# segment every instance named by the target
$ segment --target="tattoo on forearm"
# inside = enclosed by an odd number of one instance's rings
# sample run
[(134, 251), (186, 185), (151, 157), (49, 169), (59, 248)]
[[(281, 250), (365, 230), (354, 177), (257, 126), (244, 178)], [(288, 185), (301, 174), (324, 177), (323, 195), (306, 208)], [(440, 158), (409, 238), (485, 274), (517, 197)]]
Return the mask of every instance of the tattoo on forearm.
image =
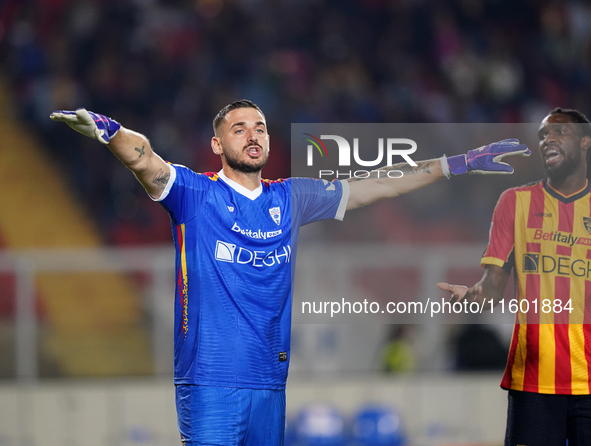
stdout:
[(421, 173), (432, 174), (431, 170), (435, 163), (439, 163), (439, 160), (430, 160), (428, 161), (419, 161), (416, 166), (412, 166), (407, 163), (401, 163), (390, 166), (386, 166), (369, 172), (369, 176), (365, 177), (352, 177), (346, 180), (349, 182), (361, 181), (366, 179), (385, 178), (398, 178), (389, 176), (387, 173), (394, 170), (403, 173), (397, 177), (407, 176), (406, 175)]
[(160, 169), (153, 178), (152, 183), (156, 185), (160, 190), (164, 190), (168, 182), (170, 177), (170, 173), (165, 174), (163, 170), (161, 169)]
[(138, 152), (139, 152), (139, 158), (140, 158), (145, 154), (145, 150), (144, 147), (146, 146), (142, 146), (142, 148), (140, 149), (136, 147), (134, 150)]

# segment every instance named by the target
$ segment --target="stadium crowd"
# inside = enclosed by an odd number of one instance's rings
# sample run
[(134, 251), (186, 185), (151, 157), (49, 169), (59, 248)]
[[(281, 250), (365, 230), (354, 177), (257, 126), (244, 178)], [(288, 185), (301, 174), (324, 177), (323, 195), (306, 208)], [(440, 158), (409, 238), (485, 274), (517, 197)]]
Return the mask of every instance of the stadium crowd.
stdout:
[[(106, 150), (83, 150), (81, 146), (97, 144), (47, 119), (52, 110), (84, 107), (108, 115), (149, 136), (158, 153), (171, 162), (185, 164), (198, 171), (219, 170), (219, 161), (209, 148), (212, 116), (224, 105), (239, 97), (251, 98), (265, 111), (272, 136), (272, 155), (263, 175), (269, 178), (290, 176), (290, 124), (300, 122), (538, 122), (554, 106), (572, 107), (591, 115), (591, 5), (585, 1), (477, 0), (272, 0), (5, 0), (0, 3), (0, 65), (12, 88), (16, 110), (61, 164), (74, 192), (95, 218), (106, 242), (118, 244), (169, 243), (168, 215), (153, 204), (130, 174)], [(414, 199), (412, 195), (397, 200), (395, 204), (374, 205), (371, 235), (393, 241), (482, 240), (493, 208), (488, 203), (481, 218), (473, 218), (480, 199), (460, 182), (449, 182)], [(454, 193), (456, 207), (436, 208), (443, 193)], [(420, 160), (442, 155), (440, 148), (421, 148)], [(498, 181), (489, 196), (496, 197), (508, 184)], [(328, 235), (346, 237), (347, 228), (332, 229)]]

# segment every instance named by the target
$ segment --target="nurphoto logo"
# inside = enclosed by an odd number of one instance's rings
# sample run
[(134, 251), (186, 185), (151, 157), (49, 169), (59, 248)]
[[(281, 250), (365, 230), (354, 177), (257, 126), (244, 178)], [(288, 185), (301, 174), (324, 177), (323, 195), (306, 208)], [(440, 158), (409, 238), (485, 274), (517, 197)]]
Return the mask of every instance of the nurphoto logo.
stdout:
[[(411, 166), (417, 166), (410, 156), (417, 150), (417, 143), (413, 140), (405, 138), (377, 138), (377, 156), (370, 160), (362, 159), (359, 147), (359, 138), (353, 138), (353, 147), (351, 151), (351, 145), (347, 139), (338, 135), (322, 135), (318, 137), (305, 132), (307, 144), (307, 166), (313, 166), (315, 157), (329, 157), (329, 151), (324, 141), (335, 141), (338, 148), (338, 162), (339, 170), (319, 170), (319, 178), (326, 176), (332, 176), (350, 178), (368, 178), (372, 172), (368, 170), (343, 170), (342, 167), (351, 167), (352, 157), (355, 165), (366, 167), (375, 167), (383, 164), (385, 159), (385, 166), (393, 166), (394, 157), (400, 157)], [(392, 178), (399, 178), (403, 176), (403, 172), (399, 170), (373, 170), (379, 174)], [(334, 147), (334, 142), (327, 145)]]

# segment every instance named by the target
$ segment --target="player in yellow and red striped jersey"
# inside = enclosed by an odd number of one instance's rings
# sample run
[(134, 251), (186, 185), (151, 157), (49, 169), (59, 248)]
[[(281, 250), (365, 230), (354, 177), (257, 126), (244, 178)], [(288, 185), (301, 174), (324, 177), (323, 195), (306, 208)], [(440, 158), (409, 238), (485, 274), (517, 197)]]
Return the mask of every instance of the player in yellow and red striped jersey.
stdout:
[(519, 305), (507, 364), (501, 386), (509, 391), (509, 407), (505, 445), (552, 446), (565, 444), (568, 438), (568, 446), (591, 445), (591, 268), (591, 184), (587, 177), (587, 156), (591, 142), (591, 125), (586, 117), (578, 111), (557, 108), (542, 121), (538, 132), (540, 152), (548, 179), (508, 190), (501, 195), (494, 212), (488, 246), (480, 262), (486, 269), (482, 279), (471, 288), (439, 282), (438, 287), (451, 293), (453, 302), (463, 300), (481, 302), (493, 299), (498, 303), (502, 298), (511, 269), (516, 269), (516, 300), (529, 302)]

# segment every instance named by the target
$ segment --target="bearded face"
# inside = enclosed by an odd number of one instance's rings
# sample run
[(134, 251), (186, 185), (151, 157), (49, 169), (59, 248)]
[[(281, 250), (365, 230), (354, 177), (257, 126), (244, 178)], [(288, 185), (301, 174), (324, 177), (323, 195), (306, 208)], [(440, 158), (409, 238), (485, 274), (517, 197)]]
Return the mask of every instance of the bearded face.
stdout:
[(557, 184), (562, 182), (577, 171), (584, 161), (585, 152), (582, 148), (582, 133), (570, 116), (562, 114), (554, 114), (548, 116), (543, 120), (538, 133), (540, 153), (546, 173), (551, 182)]
[(243, 147), (242, 151), (237, 152), (223, 146), (224, 152), (224, 157), (229, 167), (235, 170), (245, 173), (255, 173), (260, 172), (268, 160), (269, 152), (261, 147), (256, 140), (253, 140), (248, 142), (247, 146)]
[(235, 109), (227, 113), (219, 129), (212, 145), (214, 152), (221, 155), (224, 163), (233, 170), (247, 174), (260, 172), (268, 160), (269, 152), (269, 136), (267, 132), (266, 123), (264, 118), (259, 111), (254, 108), (247, 107)]

